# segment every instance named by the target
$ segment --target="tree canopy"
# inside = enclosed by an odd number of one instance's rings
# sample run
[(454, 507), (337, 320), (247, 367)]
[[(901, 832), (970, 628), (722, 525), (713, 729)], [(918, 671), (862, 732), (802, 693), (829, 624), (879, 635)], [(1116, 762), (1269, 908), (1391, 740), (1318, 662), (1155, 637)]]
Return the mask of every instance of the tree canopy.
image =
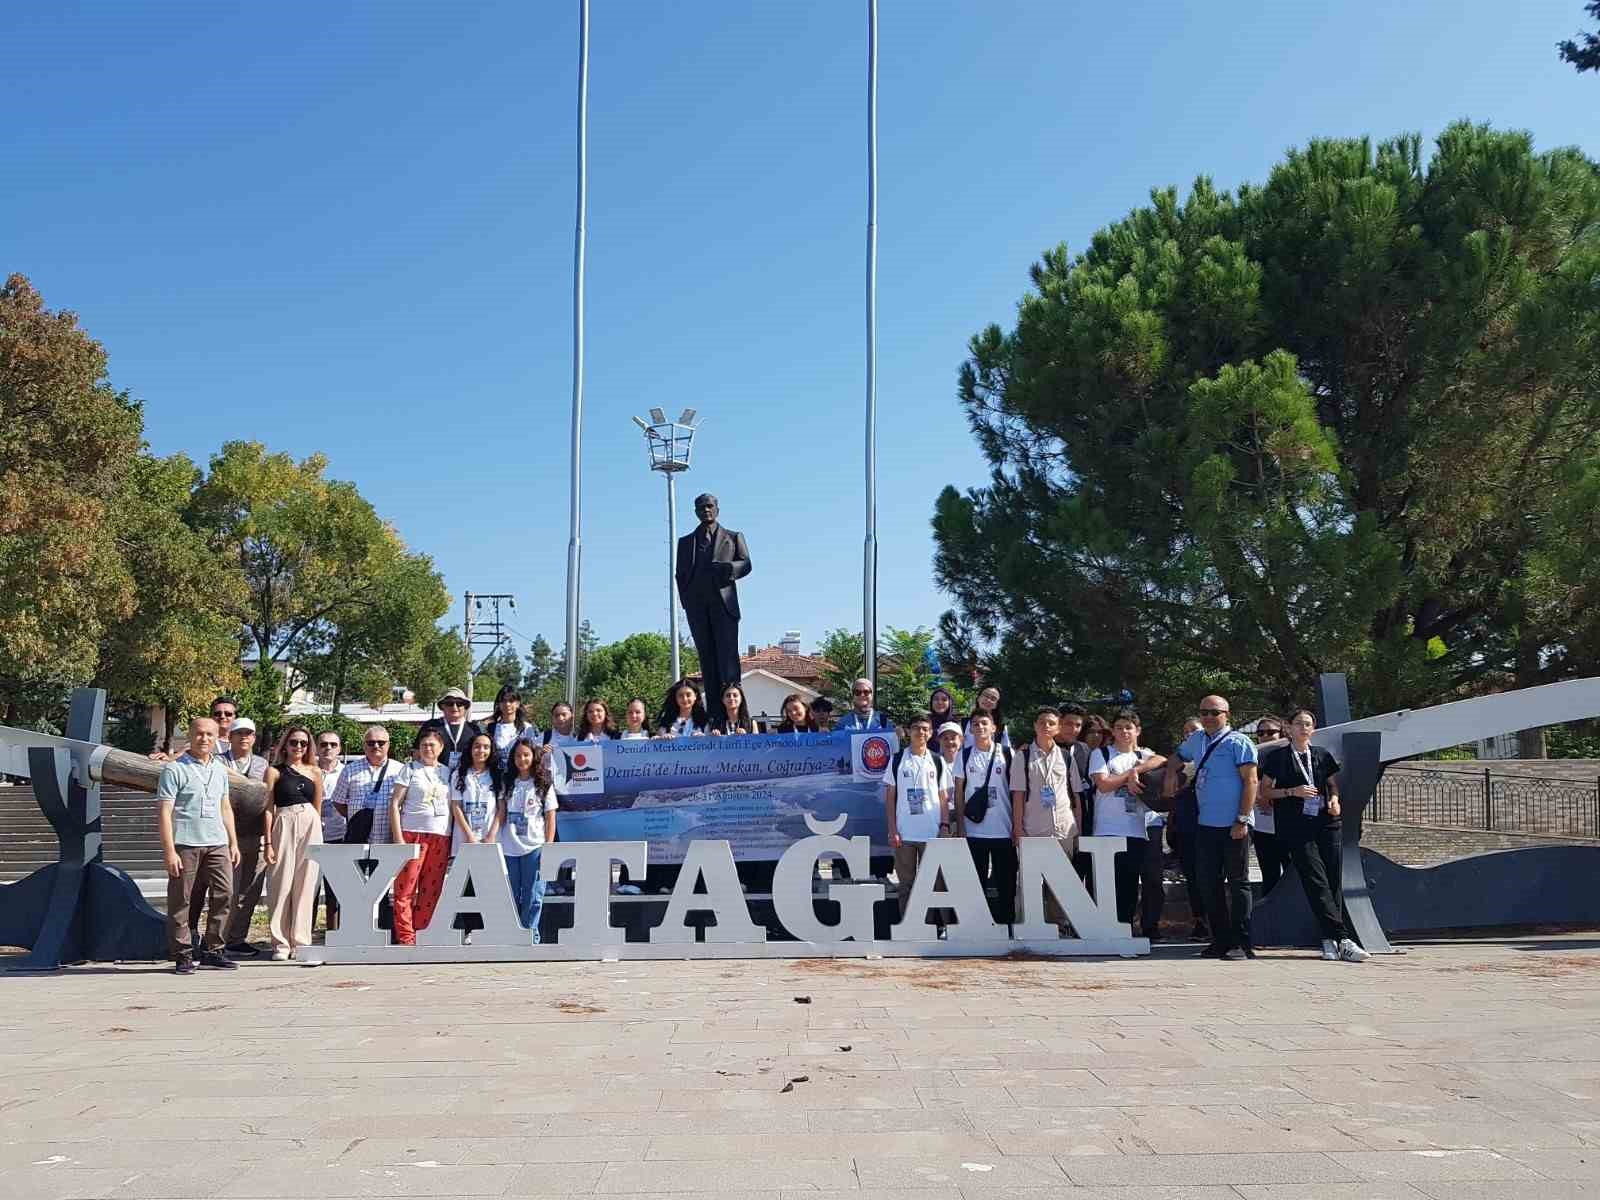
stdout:
[[(1576, 38), (1563, 40), (1557, 44), (1558, 53), (1562, 60), (1570, 64), (1579, 72), (1600, 71), (1600, 32), (1580, 31)], [(1584, 7), (1584, 11), (1593, 19), (1600, 22), (1600, 0), (1591, 0)]]
[(1167, 718), (1180, 715), (1203, 691), (1226, 689), (1239, 701), (1282, 707), (1309, 696), (1320, 671), (1346, 670), (1365, 711), (1418, 704), (1515, 682), (1527, 685), (1596, 669), (1594, 620), (1600, 532), (1578, 499), (1600, 462), (1600, 172), (1575, 149), (1536, 154), (1528, 135), (1459, 123), (1444, 132), (1427, 162), (1418, 138), (1319, 140), (1288, 154), (1264, 184), (1223, 193), (1202, 177), (1182, 202), (1174, 188), (1095, 235), (1077, 258), (1059, 245), (1036, 263), (1013, 330), (991, 326), (972, 338), (959, 395), (992, 470), (990, 485), (961, 494), (947, 487), (935, 505), (936, 573), (972, 630), (999, 643), (991, 668), (1031, 700), (1129, 685)]

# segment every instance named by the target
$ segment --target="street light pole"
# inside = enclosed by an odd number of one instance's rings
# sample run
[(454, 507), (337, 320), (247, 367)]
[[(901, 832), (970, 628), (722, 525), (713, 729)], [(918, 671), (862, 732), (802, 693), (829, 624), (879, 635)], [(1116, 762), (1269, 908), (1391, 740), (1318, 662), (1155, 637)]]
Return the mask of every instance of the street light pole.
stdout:
[(681, 679), (680, 642), (675, 576), (675, 563), (677, 535), (675, 493), (676, 472), (665, 471), (666, 483), (668, 523), (669, 534), (667, 542), (667, 595), (669, 615), (670, 661), (671, 682)]
[(676, 421), (669, 420), (658, 406), (649, 410), (650, 422), (636, 416), (632, 420), (645, 433), (651, 470), (662, 472), (666, 476), (668, 525), (667, 554), (667, 593), (669, 616), (670, 664), (673, 682), (681, 678), (680, 641), (675, 572), (677, 535), (675, 478), (677, 473), (689, 469), (697, 415), (696, 410), (687, 407)]

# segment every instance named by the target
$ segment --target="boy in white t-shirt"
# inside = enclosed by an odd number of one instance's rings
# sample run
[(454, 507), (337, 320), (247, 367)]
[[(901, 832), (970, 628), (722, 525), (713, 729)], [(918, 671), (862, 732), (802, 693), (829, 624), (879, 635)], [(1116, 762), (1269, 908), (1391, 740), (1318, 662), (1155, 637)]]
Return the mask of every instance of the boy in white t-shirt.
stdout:
[[(1165, 758), (1138, 746), (1140, 725), (1137, 713), (1125, 709), (1118, 713), (1112, 723), (1112, 745), (1094, 750), (1090, 759), (1090, 776), (1096, 791), (1095, 836), (1121, 836), (1128, 839), (1126, 848), (1114, 856), (1114, 873), (1118, 922), (1131, 924), (1138, 902), (1141, 876), (1147, 849), (1147, 823), (1152, 810), (1143, 802), (1148, 788), (1143, 776), (1165, 765)], [(1153, 911), (1149, 895), (1144, 909), (1147, 917)]]
[(995, 892), (990, 912), (996, 922), (1006, 926), (1013, 923), (1018, 861), (1016, 848), (1012, 840), (1012, 807), (1008, 789), (1012, 752), (994, 741), (995, 722), (988, 712), (977, 711), (969, 721), (968, 732), (974, 743), (962, 749), (956, 760), (955, 785), (955, 833), (966, 839), (982, 886)]
[(903, 915), (927, 841), (950, 834), (949, 803), (952, 774), (938, 754), (929, 750), (931, 722), (927, 716), (917, 716), (907, 727), (909, 746), (894, 754), (884, 788), (889, 845), (893, 851), (900, 911)]

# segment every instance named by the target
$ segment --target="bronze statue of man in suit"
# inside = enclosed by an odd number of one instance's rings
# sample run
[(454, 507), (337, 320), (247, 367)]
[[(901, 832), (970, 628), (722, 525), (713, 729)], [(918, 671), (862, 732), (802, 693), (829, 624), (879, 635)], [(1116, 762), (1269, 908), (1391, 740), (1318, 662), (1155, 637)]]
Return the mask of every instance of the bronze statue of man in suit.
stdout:
[(694, 506), (700, 525), (677, 541), (675, 574), (679, 596), (699, 658), (704, 684), (705, 707), (720, 714), (722, 689), (743, 679), (739, 659), (739, 605), (736, 582), (751, 572), (751, 561), (744, 534), (720, 526), (718, 498), (710, 493), (696, 496)]

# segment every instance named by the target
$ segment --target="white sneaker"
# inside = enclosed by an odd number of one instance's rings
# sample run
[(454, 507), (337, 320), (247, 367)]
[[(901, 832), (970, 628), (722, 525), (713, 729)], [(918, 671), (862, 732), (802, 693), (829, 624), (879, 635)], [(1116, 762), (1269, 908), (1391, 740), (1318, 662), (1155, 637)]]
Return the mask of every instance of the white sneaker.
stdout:
[(1339, 957), (1342, 961), (1351, 962), (1362, 962), (1370, 958), (1370, 954), (1350, 939), (1346, 938), (1339, 942)]
[(1321, 943), (1321, 959), (1328, 961), (1336, 961), (1339, 957), (1339, 948), (1337, 943), (1331, 939), (1324, 939)]
[(271, 956), (272, 961), (287, 961), (290, 957), (290, 949), (280, 947), (273, 950)]

